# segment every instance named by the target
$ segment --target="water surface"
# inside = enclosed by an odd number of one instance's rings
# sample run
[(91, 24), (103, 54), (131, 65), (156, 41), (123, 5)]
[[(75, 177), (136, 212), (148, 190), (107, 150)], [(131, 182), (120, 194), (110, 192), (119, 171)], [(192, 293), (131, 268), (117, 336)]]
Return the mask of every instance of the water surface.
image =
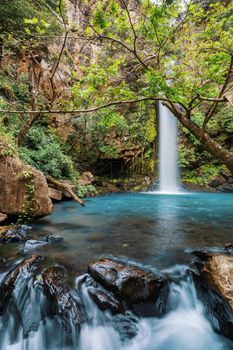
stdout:
[(64, 239), (63, 243), (42, 247), (40, 251), (51, 256), (68, 262), (80, 271), (84, 272), (89, 261), (104, 255), (110, 255), (123, 256), (160, 269), (164, 269), (177, 263), (181, 264), (190, 262), (191, 256), (187, 250), (200, 249), (207, 247), (222, 247), (233, 239), (233, 194), (221, 194), (205, 193), (174, 195), (164, 195), (145, 193), (132, 194), (128, 193), (86, 199), (86, 207), (82, 207), (74, 202), (63, 202), (56, 205), (52, 216), (37, 221), (33, 227), (36, 235), (43, 236), (51, 233), (61, 235)]

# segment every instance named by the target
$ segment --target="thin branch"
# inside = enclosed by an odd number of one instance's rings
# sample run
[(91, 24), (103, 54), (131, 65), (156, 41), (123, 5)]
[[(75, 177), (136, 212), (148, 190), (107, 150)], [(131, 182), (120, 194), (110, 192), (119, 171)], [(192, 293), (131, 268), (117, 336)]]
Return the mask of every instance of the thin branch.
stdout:
[(120, 40), (115, 38), (109, 37), (110, 36), (100, 34), (93, 25), (89, 22), (87, 22), (88, 24), (94, 32), (95, 33), (96, 33), (98, 37), (97, 38), (93, 37), (92, 40), (95, 39), (111, 41), (113, 43), (115, 43), (121, 46), (133, 55), (146, 70), (149, 70), (149, 68), (145, 63), (140, 57), (135, 50), (136, 49), (133, 49)]
[(148, 101), (163, 101), (167, 102), (172, 103), (169, 99), (160, 97), (143, 97), (145, 98), (141, 98), (133, 100), (123, 100), (113, 101), (96, 107), (88, 108), (90, 109), (72, 110), (30, 110), (32, 111), (25, 110), (27, 111), (19, 110), (6, 110), (0, 109), (0, 113), (11, 114), (34, 114), (38, 113), (45, 114), (49, 113), (52, 114), (72, 114), (91, 113), (107, 107), (119, 105), (130, 104), (138, 103)]
[(225, 96), (223, 96), (226, 91), (229, 82), (231, 77), (233, 65), (233, 56), (231, 56), (229, 67), (228, 69), (226, 78), (224, 83), (219, 94), (218, 98), (214, 99), (214, 103), (212, 105), (209, 109), (207, 113), (203, 122), (202, 129), (204, 133), (207, 124), (211, 118), (214, 114), (218, 106), (218, 103), (223, 101), (220, 100), (224, 99), (224, 101), (228, 101), (227, 100)]
[(125, 0), (121, 0), (122, 3), (125, 8), (127, 14), (131, 29), (132, 29), (133, 34), (134, 38), (134, 43), (133, 43), (135, 54), (137, 51), (136, 44), (137, 38), (137, 34), (134, 27), (130, 13), (130, 12), (126, 3)]
[(55, 75), (58, 68), (63, 54), (66, 44), (68, 33), (66, 30), (62, 46), (60, 51), (59, 56), (57, 60), (56, 64), (54, 68), (51, 76), (50, 79), (53, 80), (54, 76)]
[(225, 97), (215, 97), (217, 98), (213, 97), (206, 97), (198, 95), (197, 98), (198, 98), (203, 101), (218, 102), (225, 102), (227, 101)]

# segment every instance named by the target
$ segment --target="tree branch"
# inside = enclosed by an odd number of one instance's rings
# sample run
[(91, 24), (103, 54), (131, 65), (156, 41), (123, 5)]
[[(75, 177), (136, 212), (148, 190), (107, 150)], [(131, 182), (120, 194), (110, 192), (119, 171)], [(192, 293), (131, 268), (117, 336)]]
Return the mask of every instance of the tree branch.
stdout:
[(35, 114), (39, 113), (44, 114), (72, 114), (91, 113), (99, 110), (105, 108), (112, 106), (128, 104), (132, 104), (141, 102), (150, 101), (165, 101), (171, 103), (173, 102), (169, 100), (170, 99), (159, 97), (143, 97), (145, 98), (141, 98), (133, 100), (123, 100), (113, 101), (96, 107), (88, 108), (90, 109), (70, 110), (30, 110), (32, 111), (24, 110), (6, 110), (0, 109), (0, 113), (11, 114)]
[(222, 102), (222, 99), (224, 99), (224, 101), (227, 101), (226, 96), (225, 98), (224, 93), (226, 93), (227, 87), (231, 77), (233, 65), (233, 56), (231, 56), (229, 67), (228, 69), (226, 78), (224, 83), (219, 94), (218, 98), (217, 98), (213, 100), (214, 102), (208, 111), (203, 122), (202, 129), (204, 133), (207, 124), (215, 112), (217, 108), (219, 102)]

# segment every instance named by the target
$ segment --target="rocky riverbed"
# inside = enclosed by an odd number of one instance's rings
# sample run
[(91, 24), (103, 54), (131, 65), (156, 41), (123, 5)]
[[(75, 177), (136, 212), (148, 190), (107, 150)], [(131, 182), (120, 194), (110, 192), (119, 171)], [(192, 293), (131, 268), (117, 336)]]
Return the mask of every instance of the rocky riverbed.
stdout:
[[(1, 259), (0, 310), (0, 316), (5, 325), (1, 327), (3, 335), (9, 330), (10, 318), (15, 318), (15, 337), (12, 341), (17, 341), (20, 331), (26, 339), (33, 332), (38, 332), (42, 323), (49, 319), (57, 322), (62, 333), (64, 345), (73, 347), (78, 340), (83, 328), (93, 323), (93, 315), (89, 308), (91, 302), (101, 314), (107, 316), (113, 328), (123, 342), (136, 337), (139, 331), (139, 319), (150, 317), (163, 318), (170, 313), (169, 294), (173, 285), (183, 283), (182, 281), (189, 279), (194, 281), (197, 294), (202, 301), (205, 310), (205, 314), (215, 331), (227, 338), (233, 340), (233, 252), (232, 245), (228, 244), (226, 248), (217, 251), (205, 250), (193, 252), (194, 261), (192, 265), (186, 267), (181, 275), (176, 276), (173, 272), (163, 271), (159, 272), (154, 268), (146, 267), (125, 259), (113, 258), (108, 257), (93, 261), (87, 266), (87, 273), (76, 278), (75, 286), (68, 270), (59, 264), (51, 264), (48, 259), (38, 255), (28, 255), (24, 259), (19, 256), (12, 264), (11, 259)], [(18, 240), (26, 240), (25, 235), (27, 228), (23, 227), (12, 228), (1, 233), (1, 244), (7, 245), (12, 244)], [(51, 244), (60, 238), (51, 236), (43, 240), (44, 244)], [(0, 349), (5, 349), (2, 342)]]

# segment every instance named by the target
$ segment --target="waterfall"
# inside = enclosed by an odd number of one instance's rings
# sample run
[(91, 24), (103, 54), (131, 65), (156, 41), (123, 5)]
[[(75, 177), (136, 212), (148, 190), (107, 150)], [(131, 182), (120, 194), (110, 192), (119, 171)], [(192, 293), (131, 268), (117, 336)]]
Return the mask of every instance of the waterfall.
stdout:
[(179, 192), (178, 175), (178, 169), (177, 162), (178, 158), (177, 151), (177, 119), (173, 115), (168, 108), (159, 103), (159, 191), (162, 193), (175, 193)]
[[(86, 274), (77, 278), (75, 288), (71, 294), (65, 294), (62, 302), (66, 303), (66, 297), (70, 303), (71, 298), (81, 301), (84, 306), (87, 317), (85, 323), (78, 329), (76, 319), (71, 310), (66, 310), (66, 322), (62, 322), (61, 315), (52, 316), (49, 302), (43, 292), (40, 275), (24, 270), (15, 282), (15, 288), (12, 295), (3, 308), (4, 314), (0, 314), (0, 350), (98, 350), (166, 350), (170, 349), (177, 350), (185, 349), (194, 350), (232, 350), (232, 343), (214, 332), (205, 314), (204, 307), (198, 298), (195, 286), (186, 266), (175, 266), (167, 271), (174, 281), (170, 283), (169, 287), (166, 313), (161, 317), (138, 318), (129, 311), (124, 314), (113, 315), (109, 312), (102, 312), (90, 297), (89, 291), (91, 287), (96, 286), (91, 277)], [(129, 336), (131, 330), (136, 331), (133, 337)]]

